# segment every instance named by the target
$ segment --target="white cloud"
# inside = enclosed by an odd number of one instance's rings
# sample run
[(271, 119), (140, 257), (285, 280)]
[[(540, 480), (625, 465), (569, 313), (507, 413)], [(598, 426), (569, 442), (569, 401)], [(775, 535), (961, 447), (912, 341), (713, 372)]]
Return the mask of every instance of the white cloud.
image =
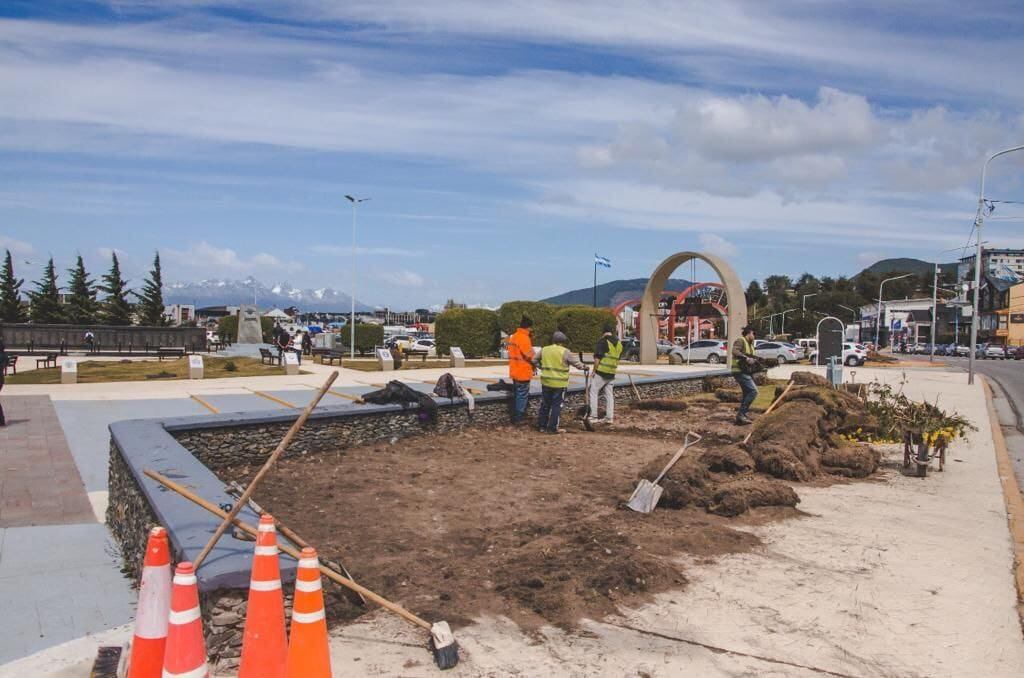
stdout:
[(12, 255), (23, 256), (31, 255), (34, 251), (32, 244), (9, 236), (0, 235), (0, 249), (5, 249), (10, 251)]
[(724, 257), (734, 257), (737, 253), (737, 248), (733, 243), (721, 236), (713, 233), (701, 233), (698, 237), (702, 249), (714, 254)]
[[(421, 251), (397, 248), (385, 247), (370, 247), (356, 246), (355, 251), (356, 255), (381, 256), (415, 257), (424, 255)], [(322, 245), (314, 245), (309, 247), (310, 251), (316, 254), (343, 256), (351, 256), (353, 251), (352, 246)]]
[(397, 285), (408, 287), (423, 287), (425, 283), (425, 279), (419, 274), (415, 272), (407, 270), (399, 270), (388, 274), (387, 278)]
[(234, 274), (256, 275), (260, 273), (275, 274), (296, 272), (303, 269), (302, 263), (291, 261), (283, 261), (271, 254), (263, 252), (257, 253), (248, 258), (241, 256), (233, 249), (217, 247), (205, 241), (191, 244), (187, 250), (166, 249), (163, 254), (164, 259), (174, 270), (175, 274), (180, 276), (189, 274), (200, 273), (206, 277), (215, 277)]

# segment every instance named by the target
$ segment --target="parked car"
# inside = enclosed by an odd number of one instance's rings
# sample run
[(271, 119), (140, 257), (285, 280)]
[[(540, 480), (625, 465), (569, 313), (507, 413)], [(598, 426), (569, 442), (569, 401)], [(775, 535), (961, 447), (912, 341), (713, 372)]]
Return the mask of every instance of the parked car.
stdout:
[(671, 351), (676, 348), (678, 348), (678, 346), (671, 342), (663, 339), (659, 339), (656, 343), (657, 351), (657, 356), (667, 355)]
[(817, 349), (817, 343), (816, 339), (810, 338), (805, 338), (801, 339), (796, 339), (794, 343), (803, 349), (803, 356), (808, 356)]
[(627, 337), (622, 340), (623, 350), (620, 360), (640, 362), (640, 343), (638, 338), (634, 336), (635, 337)]
[(394, 335), (384, 341), (385, 348), (393, 349), (397, 347), (406, 351), (415, 340), (411, 335), (405, 334), (398, 335)]
[(1007, 354), (1003, 346), (996, 344), (986, 343), (978, 346), (976, 350), (975, 359), (1007, 359)]
[(698, 340), (685, 346), (672, 348), (669, 354), (671, 361), (674, 356), (683, 362), (699, 362), (706, 361), (712, 364), (718, 364), (726, 362), (728, 353), (727, 342), (719, 340)]
[(437, 354), (436, 349), (436, 345), (433, 339), (418, 339), (409, 344), (408, 348), (403, 348), (403, 350), (410, 351), (427, 351), (427, 357), (436, 357)]
[(782, 342), (763, 342), (755, 348), (755, 355), (762, 358), (771, 359), (775, 359), (779, 364), (783, 364), (791, 362), (795, 362), (800, 358), (795, 347), (788, 346)]
[(1015, 360), (1019, 360), (1024, 359), (1024, 345), (1013, 347), (1008, 347), (1007, 352), (1007, 358), (1011, 358)]
[[(867, 361), (867, 349), (863, 345), (850, 343), (843, 343), (842, 361), (844, 365), (851, 366), (861, 366)], [(809, 356), (811, 364), (816, 364), (818, 351), (815, 349)]]
[(802, 347), (798, 345), (791, 342), (781, 341), (780, 340), (780, 344), (789, 348), (793, 349), (796, 355), (798, 360), (800, 360), (806, 357), (807, 351)]

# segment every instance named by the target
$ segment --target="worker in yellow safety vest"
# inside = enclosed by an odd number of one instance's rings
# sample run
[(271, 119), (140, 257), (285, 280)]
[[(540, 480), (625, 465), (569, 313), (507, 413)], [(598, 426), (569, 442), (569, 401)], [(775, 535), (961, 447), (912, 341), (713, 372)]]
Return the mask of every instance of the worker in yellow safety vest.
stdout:
[(542, 389), (542, 399), (537, 423), (538, 431), (553, 433), (564, 433), (564, 429), (558, 427), (564, 395), (569, 383), (570, 366), (585, 370), (585, 366), (565, 345), (568, 340), (564, 333), (557, 331), (552, 335), (552, 344), (543, 347), (539, 356), (540, 374)]
[[(588, 395), (590, 413), (594, 418), (593, 423), (613, 424), (614, 412), (614, 396), (613, 385), (619, 360), (623, 350), (622, 341), (613, 334), (615, 327), (609, 323), (604, 326), (602, 337), (598, 340), (594, 354), (596, 364)], [(599, 397), (603, 391), (605, 401), (605, 413), (603, 418), (596, 418), (599, 411)]]
[(748, 417), (749, 408), (758, 395), (758, 390), (753, 377), (754, 369), (758, 362), (754, 351), (755, 331), (752, 327), (748, 326), (743, 328), (741, 335), (734, 343), (731, 349), (732, 365), (732, 374), (742, 390), (742, 397), (735, 421), (739, 425), (749, 425), (753, 421)]

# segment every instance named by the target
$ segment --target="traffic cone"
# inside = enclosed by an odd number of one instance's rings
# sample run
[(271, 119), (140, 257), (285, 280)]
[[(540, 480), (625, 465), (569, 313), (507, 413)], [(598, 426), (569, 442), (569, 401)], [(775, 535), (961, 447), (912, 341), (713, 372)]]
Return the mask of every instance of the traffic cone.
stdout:
[(281, 585), (275, 525), (274, 518), (265, 514), (260, 519), (253, 563), (243, 638), (241, 661), (238, 678), (284, 678), (287, 647), (285, 626), (283, 593)]
[(150, 531), (146, 548), (138, 598), (135, 628), (128, 665), (127, 678), (161, 678), (168, 627), (171, 593), (171, 577), (170, 558), (167, 534), (163, 527), (153, 527)]
[(209, 673), (198, 596), (197, 581), (192, 563), (187, 561), (178, 564), (174, 574), (168, 625), (168, 630), (162, 678), (209, 678)]
[(297, 570), (287, 658), (286, 678), (332, 678), (326, 622), (319, 563), (315, 549), (307, 547), (302, 550)]

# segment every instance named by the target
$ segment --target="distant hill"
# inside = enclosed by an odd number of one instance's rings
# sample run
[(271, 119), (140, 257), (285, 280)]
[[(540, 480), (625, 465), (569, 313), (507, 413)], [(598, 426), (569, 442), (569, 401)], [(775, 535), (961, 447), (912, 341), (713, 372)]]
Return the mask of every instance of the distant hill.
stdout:
[[(932, 274), (934, 270), (934, 263), (914, 258), (891, 258), (878, 261), (862, 271), (879, 275), (897, 273), (913, 273), (919, 275)], [(950, 263), (940, 264), (941, 273), (956, 273), (957, 263)]]
[[(637, 278), (635, 279), (619, 280), (603, 283), (597, 286), (597, 305), (602, 306), (614, 306), (627, 300), (641, 297), (648, 282), (648, 278)], [(560, 305), (580, 304), (585, 305), (592, 305), (594, 298), (594, 291), (592, 286), (566, 292), (541, 300), (548, 303)], [(669, 279), (666, 283), (666, 290), (681, 291), (692, 285), (689, 281), (682, 279)]]

